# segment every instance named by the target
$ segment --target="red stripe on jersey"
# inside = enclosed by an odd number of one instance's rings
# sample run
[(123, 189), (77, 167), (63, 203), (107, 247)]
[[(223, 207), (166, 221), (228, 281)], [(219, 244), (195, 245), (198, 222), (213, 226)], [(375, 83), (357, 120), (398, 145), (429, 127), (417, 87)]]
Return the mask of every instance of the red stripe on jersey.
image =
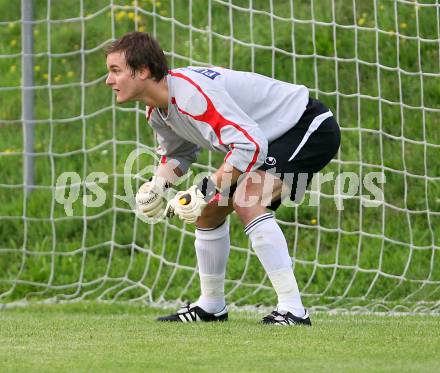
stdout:
[(232, 153), (232, 149), (236, 148), (235, 147), (234, 143), (233, 145), (232, 143), (230, 147), (232, 148), (226, 155), (224, 159), (224, 162), (226, 162), (228, 158), (229, 158)]
[(152, 113), (154, 109), (154, 107), (149, 107), (147, 115), (147, 119), (149, 122)]
[(203, 92), (202, 88), (188, 77), (181, 73), (176, 73), (172, 71), (169, 71), (170, 75), (184, 79), (195, 87), (204, 97), (207, 103), (207, 109), (202, 115), (193, 115), (184, 111), (178, 107), (177, 108), (181, 113), (189, 116), (196, 120), (207, 123), (211, 126), (218, 138), (221, 145), (224, 145), (221, 139), (221, 129), (229, 125), (241, 132), (247, 139), (255, 145), (255, 150), (254, 155), (246, 170), (246, 173), (250, 171), (258, 158), (260, 148), (257, 142), (250, 136), (248, 132), (237, 124), (223, 117), (216, 109), (210, 98)]
[(167, 157), (166, 156), (162, 156), (161, 159), (161, 164), (166, 164), (167, 160)]
[(228, 158), (229, 158), (232, 153), (231, 149), (226, 155), (224, 159), (224, 162), (226, 162)]

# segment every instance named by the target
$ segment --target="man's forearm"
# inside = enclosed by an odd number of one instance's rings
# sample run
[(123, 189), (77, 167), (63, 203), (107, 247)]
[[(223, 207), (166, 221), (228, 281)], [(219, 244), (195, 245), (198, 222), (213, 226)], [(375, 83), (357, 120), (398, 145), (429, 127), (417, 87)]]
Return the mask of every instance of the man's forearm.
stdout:
[(182, 170), (177, 166), (171, 162), (164, 164), (159, 164), (159, 165), (156, 170), (155, 177), (162, 180), (167, 183), (171, 185), (176, 184), (179, 178), (184, 174)]

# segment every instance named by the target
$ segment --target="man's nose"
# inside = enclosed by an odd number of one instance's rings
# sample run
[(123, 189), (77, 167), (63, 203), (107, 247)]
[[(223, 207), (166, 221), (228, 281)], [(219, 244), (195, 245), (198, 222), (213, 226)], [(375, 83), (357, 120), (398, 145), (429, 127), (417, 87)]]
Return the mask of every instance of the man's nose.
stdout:
[(112, 85), (114, 82), (111, 76), (111, 74), (108, 74), (107, 79), (106, 77), (106, 82), (104, 82), (108, 85)]

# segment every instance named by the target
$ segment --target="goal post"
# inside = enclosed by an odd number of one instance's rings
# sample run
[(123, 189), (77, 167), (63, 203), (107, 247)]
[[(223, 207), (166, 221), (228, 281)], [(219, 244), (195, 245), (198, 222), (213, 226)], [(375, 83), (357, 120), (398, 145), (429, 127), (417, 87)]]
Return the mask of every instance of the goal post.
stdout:
[[(2, 108), (0, 115), (0, 307), (31, 301), (44, 302), (89, 300), (142, 302), (159, 306), (194, 299), (199, 293), (193, 226), (185, 225), (174, 218), (149, 225), (133, 213), (133, 195), (157, 163), (155, 138), (146, 121), (146, 109), (138, 104), (117, 105), (111, 92), (105, 85), (106, 71), (104, 49), (107, 43), (129, 31), (138, 30), (153, 33), (164, 49), (171, 68), (192, 65), (213, 65), (254, 72), (309, 87), (310, 93), (330, 107), (341, 126), (342, 145), (335, 159), (314, 179), (301, 204), (283, 204), (275, 215), (286, 237), (295, 273), (305, 304), (313, 310), (345, 310), (363, 312), (410, 312), (439, 314), (440, 308), (440, 193), (440, 5), (438, 0), (289, 0), (106, 0), (90, 1), (44, 0), (33, 2), (33, 19), (26, 20), (19, 2), (0, 0), (0, 100)], [(255, 308), (275, 304), (275, 294), (234, 213), (231, 217), (231, 250), (226, 277), (227, 302), (234, 306)], [(224, 156), (204, 151), (178, 188), (187, 188), (199, 174), (216, 170)], [(26, 61), (32, 60), (32, 70), (25, 74)], [(32, 101), (22, 96), (25, 90), (32, 91)]]

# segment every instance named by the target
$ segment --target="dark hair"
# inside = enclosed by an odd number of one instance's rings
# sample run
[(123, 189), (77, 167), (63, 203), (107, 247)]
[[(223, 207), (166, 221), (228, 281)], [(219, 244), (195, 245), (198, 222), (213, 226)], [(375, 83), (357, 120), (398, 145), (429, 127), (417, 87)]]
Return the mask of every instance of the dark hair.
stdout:
[(137, 70), (138, 70), (144, 66), (148, 67), (153, 78), (158, 81), (162, 79), (168, 72), (168, 65), (164, 53), (159, 44), (158, 41), (147, 33), (137, 32), (131, 32), (116, 40), (109, 44), (106, 49), (106, 56), (115, 52), (122, 52), (124, 53), (127, 66), (132, 70), (133, 76)]

